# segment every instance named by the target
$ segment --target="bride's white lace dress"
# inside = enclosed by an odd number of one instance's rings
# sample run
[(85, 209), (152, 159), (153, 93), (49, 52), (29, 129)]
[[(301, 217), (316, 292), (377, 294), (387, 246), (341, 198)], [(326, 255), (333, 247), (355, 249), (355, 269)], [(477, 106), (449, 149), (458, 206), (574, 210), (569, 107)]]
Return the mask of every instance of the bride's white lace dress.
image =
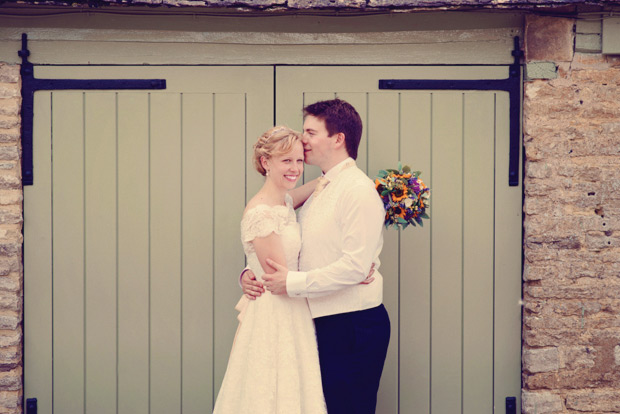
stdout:
[[(254, 301), (242, 298), (238, 307), (242, 308), (242, 320), (233, 345), (226, 372), (214, 409), (214, 414), (326, 414), (322, 389), (314, 325), (306, 299), (273, 295), (268, 291)], [(241, 237), (248, 264), (258, 279), (264, 272), (251, 243), (254, 238), (266, 236), (274, 232), (280, 235), (289, 269), (297, 269), (299, 252), (301, 245), (300, 229), (295, 216), (291, 198), (287, 194), (285, 206), (274, 206), (259, 205), (247, 211), (241, 223)]]

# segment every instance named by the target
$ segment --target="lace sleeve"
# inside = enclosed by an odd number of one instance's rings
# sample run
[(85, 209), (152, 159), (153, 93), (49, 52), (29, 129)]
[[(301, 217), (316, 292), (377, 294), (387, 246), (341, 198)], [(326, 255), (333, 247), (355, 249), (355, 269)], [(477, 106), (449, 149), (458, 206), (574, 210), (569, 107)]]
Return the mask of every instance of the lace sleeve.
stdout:
[(258, 237), (265, 237), (274, 232), (280, 235), (283, 225), (285, 224), (281, 213), (277, 207), (271, 207), (264, 205), (259, 205), (246, 212), (246, 213), (241, 222), (241, 235), (242, 241), (248, 243)]

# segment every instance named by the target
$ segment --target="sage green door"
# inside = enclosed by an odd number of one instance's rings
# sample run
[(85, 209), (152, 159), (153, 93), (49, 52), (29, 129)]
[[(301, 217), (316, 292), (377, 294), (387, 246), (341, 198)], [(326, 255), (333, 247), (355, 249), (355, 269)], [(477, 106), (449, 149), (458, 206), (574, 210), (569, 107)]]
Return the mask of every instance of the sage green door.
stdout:
[[(225, 369), (236, 326), (234, 306), (240, 295), (236, 277), (245, 263), (239, 239), (239, 222), (246, 200), (259, 189), (262, 181), (251, 165), (252, 143), (274, 121), (300, 129), (302, 105), (336, 95), (350, 101), (362, 115), (365, 128), (358, 164), (372, 176), (381, 168), (394, 166), (401, 160), (420, 170), (432, 190), (431, 220), (422, 228), (386, 231), (381, 271), (385, 279), (385, 302), (392, 320), (392, 338), (382, 382), (377, 413), (483, 413), (502, 412), (505, 397), (520, 394), (520, 187), (508, 187), (508, 97), (494, 92), (378, 91), (379, 78), (504, 78), (508, 71), (502, 67), (142, 67), (38, 67), (36, 77), (97, 78), (166, 78), (169, 87), (162, 91), (64, 91), (38, 92), (35, 100), (34, 185), (25, 189), (25, 398), (39, 398), (39, 413), (210, 413)], [(306, 179), (318, 174), (315, 168), (307, 168)]]
[[(392, 321), (392, 335), (381, 385), (377, 413), (454, 414), (505, 413), (505, 397), (520, 396), (520, 363), (521, 187), (508, 187), (509, 131), (507, 93), (464, 91), (378, 91), (378, 79), (500, 79), (509, 77), (507, 67), (385, 67), (381, 66), (299, 67), (276, 67), (276, 121), (301, 129), (301, 107), (314, 101), (339, 97), (352, 103), (361, 115), (365, 126), (357, 163), (373, 178), (380, 169), (396, 167), (399, 161), (423, 172), (421, 177), (431, 188), (431, 220), (422, 227), (386, 231), (380, 270), (384, 278), (384, 301)], [(314, 168), (307, 168), (306, 175), (309, 179), (320, 173)]]
[(168, 87), (162, 91), (57, 91), (36, 93), (35, 114), (34, 185), (25, 190), (25, 397), (38, 399), (39, 413), (75, 414), (82, 413), (209, 413), (225, 370), (237, 322), (234, 306), (240, 295), (237, 278), (245, 262), (239, 239), (239, 223), (246, 201), (246, 167), (254, 138), (273, 123), (273, 69), (269, 67), (119, 67), (85, 68), (37, 68), (37, 77), (94, 78), (166, 78)]

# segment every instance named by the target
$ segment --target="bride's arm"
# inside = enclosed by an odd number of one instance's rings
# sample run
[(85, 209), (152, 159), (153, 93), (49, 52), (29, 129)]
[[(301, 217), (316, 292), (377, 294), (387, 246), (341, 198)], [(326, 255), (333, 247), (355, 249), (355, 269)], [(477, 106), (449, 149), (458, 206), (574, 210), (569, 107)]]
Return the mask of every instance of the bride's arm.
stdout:
[(257, 237), (252, 242), (258, 258), (261, 265), (266, 274), (274, 273), (276, 269), (267, 264), (267, 258), (271, 259), (278, 263), (286, 264), (286, 260), (284, 252), (284, 248), (281, 239), (279, 235), (275, 233), (272, 233), (265, 237)]
[(295, 209), (301, 206), (310, 196), (313, 193), (318, 181), (318, 177), (300, 186), (288, 191), (288, 194), (292, 197), (293, 201), (293, 205)]

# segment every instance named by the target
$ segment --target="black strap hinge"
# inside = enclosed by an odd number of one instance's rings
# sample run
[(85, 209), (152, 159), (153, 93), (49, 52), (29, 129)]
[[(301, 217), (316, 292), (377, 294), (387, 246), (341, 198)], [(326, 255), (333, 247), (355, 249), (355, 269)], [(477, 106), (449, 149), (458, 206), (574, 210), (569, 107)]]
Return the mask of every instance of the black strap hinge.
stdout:
[(509, 186), (519, 186), (519, 172), (521, 120), (521, 65), (520, 61), (523, 54), (520, 48), (519, 37), (514, 37), (514, 51), (511, 52), (515, 62), (509, 66), (509, 77), (504, 79), (460, 80), (409, 79), (385, 79), (379, 80), (379, 89), (404, 90), (496, 90), (509, 92), (509, 108), (510, 130), (509, 153)]
[(38, 79), (34, 77), (34, 65), (27, 60), (30, 53), (27, 47), (27, 35), (22, 33), (22, 49), (17, 53), (22, 59), (20, 74), (22, 85), (21, 93), (22, 97), (21, 114), (22, 169), (22, 175), (23, 185), (33, 185), (33, 129), (34, 107), (34, 92), (42, 90), (143, 90), (166, 89), (166, 79)]

